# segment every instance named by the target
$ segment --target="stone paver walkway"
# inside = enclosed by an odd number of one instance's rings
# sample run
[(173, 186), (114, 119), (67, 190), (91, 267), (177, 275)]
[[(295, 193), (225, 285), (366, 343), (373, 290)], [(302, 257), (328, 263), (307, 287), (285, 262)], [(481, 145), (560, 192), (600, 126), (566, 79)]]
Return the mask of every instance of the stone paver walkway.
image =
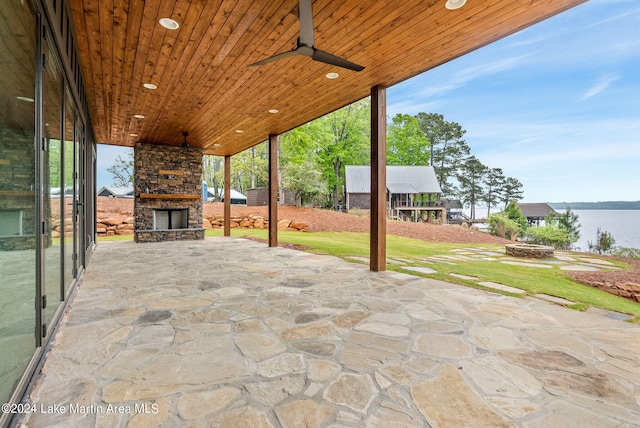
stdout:
[[(498, 262), (510, 265), (543, 269), (550, 269), (554, 266), (558, 266), (560, 270), (569, 271), (587, 271), (620, 270), (614, 264), (608, 261), (591, 257), (584, 257), (576, 255), (570, 255), (566, 252), (556, 251), (554, 258), (538, 259), (513, 257), (505, 255), (505, 251), (487, 247), (452, 249), (451, 254), (447, 254), (431, 256), (417, 260), (431, 265), (440, 263), (450, 265), (463, 264), (467, 261), (483, 261)], [(454, 273), (449, 274), (455, 277), (478, 282), (483, 287), (516, 294), (523, 294), (527, 292), (507, 285), (489, 281), (479, 282), (478, 278)], [(438, 273), (435, 269), (420, 267), (412, 267), (404, 266), (404, 269), (426, 274)], [(545, 298), (543, 299), (567, 306), (575, 303), (564, 299), (557, 300)], [(368, 259), (361, 257), (352, 257), (352, 259), (368, 263)]]
[(363, 265), (235, 238), (208, 238), (202, 241), (137, 244), (126, 242), (100, 244), (55, 341), (30, 397), (37, 410), (21, 421), (30, 427), (395, 427), (625, 427), (640, 426), (640, 326), (609, 318), (601, 312), (583, 313), (534, 298), (520, 299), (395, 272), (372, 273)]

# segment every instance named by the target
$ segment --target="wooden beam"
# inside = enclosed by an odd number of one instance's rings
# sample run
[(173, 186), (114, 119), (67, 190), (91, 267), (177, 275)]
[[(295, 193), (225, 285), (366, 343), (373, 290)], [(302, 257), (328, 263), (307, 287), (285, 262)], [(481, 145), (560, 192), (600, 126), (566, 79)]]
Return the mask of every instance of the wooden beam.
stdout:
[(268, 185), (269, 189), (268, 205), (269, 219), (269, 247), (278, 247), (277, 225), (278, 219), (277, 213), (278, 193), (278, 155), (279, 135), (270, 134), (269, 137), (269, 181)]
[(230, 207), (231, 203), (231, 156), (228, 155), (224, 157), (224, 236), (230, 236), (230, 225), (231, 211)]
[(371, 176), (371, 187), (370, 238), (370, 271), (386, 271), (386, 151), (386, 88), (379, 85), (371, 88), (371, 166), (370, 170)]

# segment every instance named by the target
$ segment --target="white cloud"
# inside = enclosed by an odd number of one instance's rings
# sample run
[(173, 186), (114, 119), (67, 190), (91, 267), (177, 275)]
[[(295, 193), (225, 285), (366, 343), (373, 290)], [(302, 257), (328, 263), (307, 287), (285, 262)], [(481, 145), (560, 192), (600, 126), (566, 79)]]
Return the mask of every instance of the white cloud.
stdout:
[(579, 100), (583, 101), (599, 94), (606, 90), (610, 87), (612, 83), (620, 79), (620, 74), (612, 72), (599, 76), (595, 83), (592, 86)]
[(455, 72), (449, 77), (445, 79), (438, 80), (439, 75), (432, 80), (439, 81), (439, 85), (428, 86), (420, 92), (420, 96), (430, 97), (443, 95), (449, 92), (460, 88), (477, 79), (507, 71), (520, 65), (528, 55), (521, 55), (513, 57), (506, 58), (491, 62), (465, 68)]
[[(460, 88), (477, 79), (507, 71), (520, 66), (529, 54), (510, 57), (479, 64), (466, 67), (449, 74), (449, 71), (452, 67), (446, 65), (434, 69), (418, 77), (399, 84), (394, 86), (394, 91), (401, 93), (403, 98), (414, 97), (430, 97), (439, 96)], [(472, 61), (467, 58), (458, 58), (458, 64), (466, 62), (473, 64), (478, 64), (477, 60)]]

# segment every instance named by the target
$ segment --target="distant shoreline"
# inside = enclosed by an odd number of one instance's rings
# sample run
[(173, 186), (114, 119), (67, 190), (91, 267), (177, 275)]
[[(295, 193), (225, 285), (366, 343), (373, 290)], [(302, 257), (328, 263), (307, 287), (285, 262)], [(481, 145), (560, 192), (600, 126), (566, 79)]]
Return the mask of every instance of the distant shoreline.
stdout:
[(547, 202), (554, 210), (559, 211), (557, 210), (564, 211), (568, 206), (573, 210), (640, 210), (640, 201), (606, 201), (602, 202)]

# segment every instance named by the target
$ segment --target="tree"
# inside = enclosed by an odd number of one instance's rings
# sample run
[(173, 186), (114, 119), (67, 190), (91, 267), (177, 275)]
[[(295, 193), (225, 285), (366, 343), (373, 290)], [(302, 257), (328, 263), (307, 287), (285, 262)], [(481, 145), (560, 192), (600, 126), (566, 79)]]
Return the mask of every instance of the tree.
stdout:
[(430, 164), (435, 168), (437, 177), (444, 196), (448, 197), (456, 195), (456, 189), (454, 184), (451, 180), (458, 175), (459, 166), (470, 153), (470, 148), (462, 138), (466, 132), (458, 123), (445, 121), (443, 115), (434, 113), (428, 113), (420, 112), (416, 116), (420, 127), (430, 144)]
[(484, 181), (486, 188), (483, 199), (487, 206), (487, 219), (490, 215), (491, 207), (497, 205), (500, 200), (500, 192), (504, 184), (505, 180), (502, 169), (498, 168), (489, 168), (487, 171)]
[(288, 190), (294, 194), (295, 199), (299, 198), (302, 205), (309, 203), (315, 203), (322, 202), (317, 199), (326, 192), (326, 186), (319, 168), (310, 159), (302, 163), (289, 162), (283, 169), (283, 186)]
[(413, 116), (405, 114), (397, 114), (392, 120), (387, 132), (387, 165), (429, 165), (430, 153), (429, 146), (429, 142), (423, 132), (420, 128), (418, 120)]
[(570, 238), (572, 244), (578, 241), (580, 237), (580, 227), (579, 216), (573, 212), (568, 205), (565, 212), (557, 217), (558, 226), (564, 230), (569, 234)]
[(488, 169), (485, 165), (480, 162), (475, 156), (470, 156), (461, 166), (457, 177), (460, 185), (459, 196), (463, 203), (471, 208), (471, 218), (475, 220), (475, 209), (476, 205), (483, 197), (483, 181)]
[(209, 187), (209, 190), (216, 196), (216, 201), (220, 201), (223, 196), (219, 191), (222, 190), (224, 179), (223, 156), (203, 155), (203, 179)]
[(523, 186), (521, 182), (515, 178), (511, 177), (507, 177), (504, 181), (501, 191), (502, 202), (505, 204), (505, 208), (510, 202), (515, 201), (520, 201), (523, 197), (523, 192), (522, 188)]
[(606, 231), (602, 231), (598, 226), (597, 231), (596, 241), (595, 243), (588, 241), (589, 252), (594, 252), (600, 254), (606, 254), (610, 252), (614, 249), (615, 240), (611, 233)]
[(231, 157), (231, 181), (232, 187), (242, 193), (246, 193), (246, 190), (254, 186), (259, 187), (267, 186), (268, 182), (268, 144), (264, 142), (250, 148)]
[(333, 208), (343, 203), (344, 170), (345, 165), (366, 165), (370, 160), (369, 148), (370, 128), (370, 110), (369, 99), (367, 98), (333, 112), (314, 121), (314, 126), (318, 127), (315, 133), (318, 162), (326, 182), (331, 191)]
[[(367, 98), (342, 108), (292, 130), (284, 134), (281, 139), (281, 155), (280, 162), (284, 171), (298, 171), (301, 165), (310, 168), (314, 167), (320, 170), (321, 176), (320, 184), (324, 183), (325, 191), (331, 194), (331, 205), (336, 206), (342, 204), (344, 181), (344, 165), (359, 165), (367, 164), (369, 160), (368, 144), (369, 140), (369, 99)], [(308, 180), (312, 180), (310, 174)]]
[(115, 163), (110, 167), (106, 170), (113, 175), (113, 186), (124, 187), (132, 186), (134, 181), (134, 167), (133, 152), (129, 152), (126, 160), (119, 154), (116, 156)]

